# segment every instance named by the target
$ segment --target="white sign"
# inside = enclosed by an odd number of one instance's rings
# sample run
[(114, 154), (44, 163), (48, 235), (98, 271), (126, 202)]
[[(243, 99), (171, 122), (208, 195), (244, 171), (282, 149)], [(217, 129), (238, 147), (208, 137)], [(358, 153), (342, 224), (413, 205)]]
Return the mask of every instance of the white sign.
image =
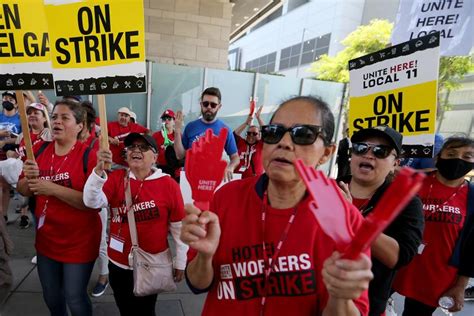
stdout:
[(468, 55), (473, 45), (474, 13), (474, 1), (470, 0), (400, 0), (400, 5), (392, 36), (392, 44), (397, 44), (414, 39), (439, 31), (441, 39), (440, 50), (441, 56), (457, 56)]

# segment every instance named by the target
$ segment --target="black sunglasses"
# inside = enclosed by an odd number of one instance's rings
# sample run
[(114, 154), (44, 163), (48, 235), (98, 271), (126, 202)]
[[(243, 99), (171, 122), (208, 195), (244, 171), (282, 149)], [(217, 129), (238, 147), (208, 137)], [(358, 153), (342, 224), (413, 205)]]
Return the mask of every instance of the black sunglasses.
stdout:
[(126, 147), (127, 152), (128, 151), (134, 151), (132, 150), (137, 149), (142, 153), (148, 151), (148, 150), (152, 150), (154, 152), (156, 151), (150, 146), (146, 144), (133, 144)]
[(169, 121), (173, 119), (174, 118), (167, 116), (165, 116), (161, 118), (163, 120), (161, 121), (165, 121), (169, 120)]
[(389, 156), (392, 152), (392, 147), (385, 145), (370, 144), (368, 143), (359, 142), (357, 143), (353, 143), (352, 146), (352, 152), (356, 155), (360, 156), (366, 154), (371, 148), (373, 153), (373, 154), (376, 158), (383, 159)]
[(219, 104), (214, 102), (206, 101), (202, 101), (201, 104), (204, 108), (208, 108), (207, 107), (211, 106), (212, 109), (215, 109)]
[(247, 132), (245, 133), (249, 136), (257, 136), (258, 134), (258, 132)]
[(301, 145), (309, 145), (313, 144), (316, 140), (322, 133), (322, 127), (320, 126), (304, 124), (298, 125), (293, 126), (288, 128), (282, 125), (276, 124), (272, 124), (268, 125), (261, 126), (262, 141), (268, 144), (277, 144), (283, 137), (286, 132), (290, 132), (291, 138), (294, 144)]

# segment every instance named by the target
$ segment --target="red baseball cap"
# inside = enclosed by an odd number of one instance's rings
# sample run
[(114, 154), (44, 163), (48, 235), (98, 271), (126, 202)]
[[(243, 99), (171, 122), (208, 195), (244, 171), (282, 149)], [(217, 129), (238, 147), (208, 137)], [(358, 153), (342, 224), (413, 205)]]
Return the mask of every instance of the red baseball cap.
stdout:
[(172, 118), (175, 119), (175, 113), (170, 109), (168, 109), (164, 111), (160, 118), (166, 117), (167, 116)]

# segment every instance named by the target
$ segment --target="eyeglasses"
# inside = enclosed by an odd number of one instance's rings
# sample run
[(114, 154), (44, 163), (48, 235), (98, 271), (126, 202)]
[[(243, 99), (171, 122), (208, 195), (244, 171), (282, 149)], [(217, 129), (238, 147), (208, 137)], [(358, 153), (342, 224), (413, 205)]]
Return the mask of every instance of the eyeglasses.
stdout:
[(174, 118), (167, 116), (161, 118), (163, 122), (164, 121), (170, 121)]
[(313, 144), (316, 140), (322, 133), (322, 127), (320, 126), (303, 124), (301, 125), (297, 125), (288, 128), (282, 125), (276, 124), (272, 124), (270, 125), (266, 125), (261, 127), (262, 139), (264, 143), (271, 144), (277, 144), (283, 137), (286, 132), (290, 132), (291, 138), (294, 144), (301, 145), (309, 145)]
[(245, 133), (249, 136), (257, 136), (258, 134), (258, 132), (247, 132)]
[(133, 151), (134, 149), (138, 149), (141, 153), (146, 152), (149, 150), (153, 150), (155, 152), (153, 148), (150, 146), (146, 144), (133, 144), (126, 147), (127, 152), (128, 151)]
[(212, 109), (215, 109), (219, 104), (214, 102), (206, 101), (202, 101), (201, 104), (204, 108), (208, 108), (207, 107), (211, 106)]
[(392, 147), (385, 145), (381, 145), (365, 143), (353, 143), (352, 146), (352, 152), (356, 155), (360, 156), (366, 154), (371, 148), (373, 153), (373, 154), (376, 158), (383, 159), (389, 156), (392, 152)]

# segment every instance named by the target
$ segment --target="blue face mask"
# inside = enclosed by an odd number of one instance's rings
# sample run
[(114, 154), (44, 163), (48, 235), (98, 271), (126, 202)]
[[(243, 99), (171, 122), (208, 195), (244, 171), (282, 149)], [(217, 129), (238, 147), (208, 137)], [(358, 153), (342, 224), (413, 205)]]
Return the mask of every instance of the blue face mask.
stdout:
[(474, 168), (474, 163), (469, 162), (462, 159), (457, 158), (451, 159), (444, 159), (439, 157), (437, 161), (436, 166), (438, 170), (443, 177), (448, 180), (453, 180), (457, 179), (462, 178)]

